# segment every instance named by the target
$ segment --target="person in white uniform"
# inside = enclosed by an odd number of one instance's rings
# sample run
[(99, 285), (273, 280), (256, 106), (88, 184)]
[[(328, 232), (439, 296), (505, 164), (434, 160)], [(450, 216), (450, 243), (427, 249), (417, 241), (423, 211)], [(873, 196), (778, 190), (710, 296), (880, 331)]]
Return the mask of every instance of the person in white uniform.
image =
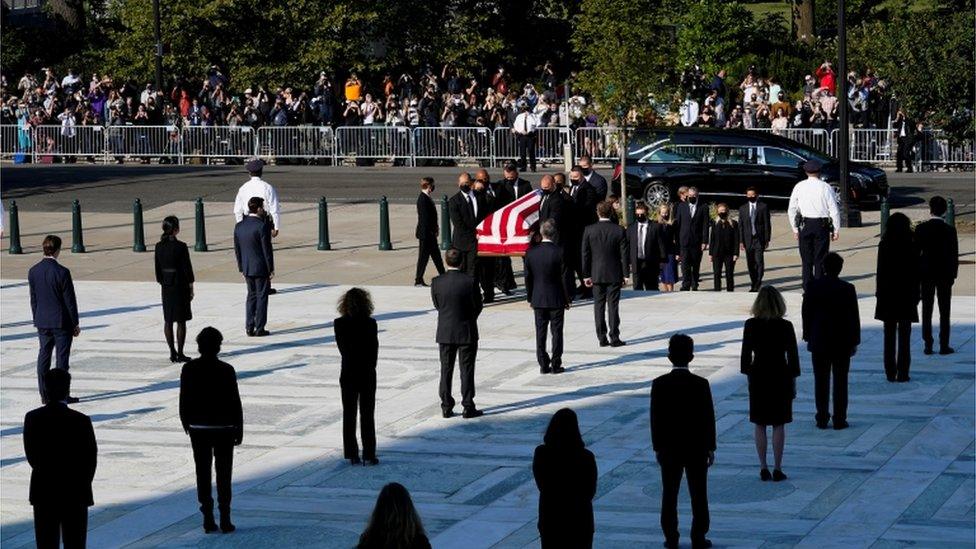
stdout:
[(804, 291), (808, 286), (809, 281), (823, 276), (823, 261), (828, 253), (831, 240), (836, 241), (839, 237), (840, 218), (837, 197), (832, 187), (820, 178), (821, 164), (815, 160), (808, 160), (802, 166), (808, 178), (797, 183), (791, 193), (788, 210), (788, 217), (795, 239), (797, 240), (802, 263), (802, 277)]
[[(248, 214), (247, 203), (253, 197), (261, 197), (264, 201), (264, 209), (270, 217), (272, 225), (271, 236), (277, 238), (280, 228), (280, 208), (277, 193), (274, 187), (262, 179), (265, 162), (259, 158), (252, 158), (246, 162), (245, 167), (251, 178), (240, 187), (236, 196), (234, 208), (235, 222), (241, 222)], [(277, 293), (275, 289), (269, 288), (269, 294)]]

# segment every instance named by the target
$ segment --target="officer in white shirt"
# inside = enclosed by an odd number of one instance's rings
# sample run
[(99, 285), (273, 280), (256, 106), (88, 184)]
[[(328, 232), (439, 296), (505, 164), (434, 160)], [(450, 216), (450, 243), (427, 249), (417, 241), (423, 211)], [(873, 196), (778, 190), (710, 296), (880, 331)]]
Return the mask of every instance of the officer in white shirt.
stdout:
[(836, 193), (830, 185), (820, 179), (821, 164), (816, 160), (808, 160), (802, 166), (808, 178), (797, 183), (791, 193), (788, 211), (788, 218), (799, 248), (802, 264), (803, 289), (806, 290), (809, 280), (823, 276), (823, 261), (829, 251), (830, 241), (839, 239), (840, 217)]
[[(251, 197), (260, 197), (264, 199), (264, 210), (270, 215), (272, 223), (271, 237), (277, 237), (280, 229), (280, 212), (279, 203), (276, 191), (271, 185), (262, 179), (264, 161), (259, 158), (252, 158), (246, 162), (245, 167), (250, 175), (250, 179), (240, 187), (236, 196), (234, 208), (235, 222), (239, 222), (248, 215), (247, 204)], [(269, 294), (278, 293), (274, 288), (269, 288)]]
[(519, 158), (518, 166), (520, 170), (526, 170), (526, 157), (528, 156), (529, 162), (529, 166), (532, 172), (536, 172), (536, 153), (537, 131), (539, 124), (539, 119), (531, 110), (527, 103), (523, 103), (520, 109), (520, 113), (515, 119), (512, 129), (516, 136), (518, 148)]

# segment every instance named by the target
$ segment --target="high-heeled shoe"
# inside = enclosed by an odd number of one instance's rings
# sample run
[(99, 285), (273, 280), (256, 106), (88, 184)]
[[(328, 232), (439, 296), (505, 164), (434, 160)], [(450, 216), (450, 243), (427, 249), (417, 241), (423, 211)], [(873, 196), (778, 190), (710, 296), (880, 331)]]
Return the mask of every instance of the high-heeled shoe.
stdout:
[(185, 363), (190, 361), (192, 359), (182, 353), (178, 353), (177, 357), (177, 361), (181, 363)]
[(779, 469), (774, 469), (772, 478), (774, 482), (779, 482), (787, 479), (788, 477)]
[(179, 361), (179, 357), (178, 353), (174, 352), (170, 352), (170, 359), (172, 363), (178, 363)]

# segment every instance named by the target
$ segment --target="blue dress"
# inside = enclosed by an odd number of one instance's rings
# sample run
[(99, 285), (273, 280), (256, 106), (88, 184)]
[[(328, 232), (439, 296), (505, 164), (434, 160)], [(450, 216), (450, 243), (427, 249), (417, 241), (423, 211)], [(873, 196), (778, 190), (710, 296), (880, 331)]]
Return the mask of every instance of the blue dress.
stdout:
[(660, 223), (660, 233), (663, 240), (666, 253), (666, 261), (661, 270), (660, 279), (661, 283), (666, 284), (675, 284), (678, 279), (677, 272), (676, 249), (674, 237), (674, 229), (672, 224)]

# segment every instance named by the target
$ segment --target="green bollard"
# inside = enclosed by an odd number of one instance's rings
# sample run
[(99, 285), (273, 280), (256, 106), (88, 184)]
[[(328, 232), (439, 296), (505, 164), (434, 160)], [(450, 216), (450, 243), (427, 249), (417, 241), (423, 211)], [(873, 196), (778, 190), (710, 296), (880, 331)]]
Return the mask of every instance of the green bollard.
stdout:
[(880, 207), (880, 232), (882, 237), (885, 233), (886, 229), (888, 220), (890, 216), (890, 204), (887, 198), (883, 196), (881, 200)]
[(80, 203), (78, 199), (75, 199), (72, 204), (72, 238), (73, 242), (72, 247), (72, 253), (85, 253), (86, 250), (83, 241), (82, 224)]
[(440, 235), (441, 239), (440, 246), (441, 251), (450, 249), (452, 242), (452, 230), (448, 206), (448, 199), (447, 195), (443, 195), (441, 203), (440, 220)]
[(380, 219), (379, 228), (379, 233), (380, 231), (378, 249), (382, 251), (388, 251), (393, 249), (390, 236), (389, 216), (388, 201), (386, 196), (384, 196), (380, 199), (379, 206)]
[(17, 255), (23, 253), (21, 243), (19, 221), (19, 211), (16, 201), (11, 201), (10, 207), (9, 218), (10, 241), (9, 250), (9, 254)]
[(139, 198), (134, 200), (133, 209), (133, 252), (146, 252), (147, 248), (146, 247), (144, 233), (143, 207)]
[(626, 226), (630, 226), (634, 222), (635, 218), (635, 202), (633, 196), (628, 196), (626, 200), (625, 207), (625, 213), (624, 217)]
[(206, 240), (204, 206), (202, 198), (197, 198), (195, 206), (196, 243), (194, 249), (197, 252), (204, 252), (208, 251), (208, 248)]
[(329, 235), (328, 218), (327, 203), (326, 199), (323, 195), (319, 201), (319, 217), (318, 240), (317, 249), (321, 251), (327, 250), (331, 250), (330, 240)]
[(955, 228), (955, 207), (953, 199), (949, 198), (947, 201), (947, 210), (945, 218), (947, 224)]

